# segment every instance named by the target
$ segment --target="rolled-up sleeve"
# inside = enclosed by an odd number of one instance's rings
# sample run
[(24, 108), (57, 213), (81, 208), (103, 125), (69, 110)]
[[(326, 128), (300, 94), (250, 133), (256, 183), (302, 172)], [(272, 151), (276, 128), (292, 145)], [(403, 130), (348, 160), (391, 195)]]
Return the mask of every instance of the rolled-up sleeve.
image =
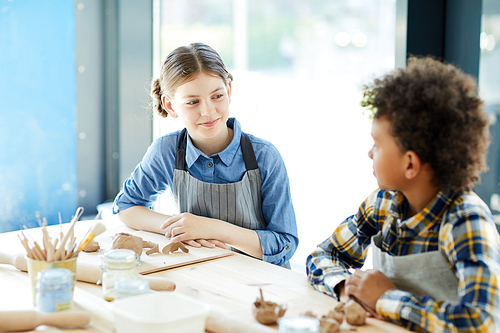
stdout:
[(262, 211), (265, 219), (268, 224), (265, 230), (256, 230), (260, 240), (263, 253), (263, 260), (278, 265), (283, 265), (291, 259), (297, 248), (299, 242), (295, 215), (292, 201), (289, 181), (285, 165), (277, 149), (271, 144), (258, 144), (253, 143), (262, 179), (261, 196), (262, 194)]
[(150, 208), (154, 203), (159, 195), (166, 191), (171, 189), (175, 159), (175, 149), (176, 135), (163, 137), (155, 141), (148, 149), (142, 160), (136, 167), (129, 178), (126, 179), (121, 190), (115, 198), (113, 206), (113, 213), (117, 213), (122, 210), (135, 206), (144, 206)]

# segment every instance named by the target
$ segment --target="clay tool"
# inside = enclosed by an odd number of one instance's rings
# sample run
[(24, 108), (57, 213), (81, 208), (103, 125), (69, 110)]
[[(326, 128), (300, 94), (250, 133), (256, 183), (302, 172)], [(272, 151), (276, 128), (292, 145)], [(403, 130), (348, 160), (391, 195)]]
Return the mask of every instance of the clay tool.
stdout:
[(40, 227), (44, 226), (43, 225), (40, 214), (41, 213), (37, 211), (36, 214), (35, 213), (39, 226)]
[(38, 326), (43, 325), (59, 327), (80, 327), (88, 325), (90, 322), (91, 318), (89, 314), (85, 312), (76, 310), (56, 312), (52, 313), (42, 313), (32, 310), (28, 310), (24, 311), (12, 311), (0, 312), (0, 331), (22, 331), (35, 330)]
[(78, 207), (76, 212), (73, 218), (70, 223), (71, 223), (70, 227), (68, 231), (61, 242), (59, 247), (54, 255), (54, 259), (57, 260), (64, 258), (63, 254), (64, 248), (69, 237), (74, 228), (75, 223), (76, 223), (83, 213), (84, 210), (83, 207)]
[(32, 259), (36, 259), (36, 257), (35, 255), (29, 246), (26, 238), (22, 238), (18, 235), (17, 235), (21, 241), (27, 253), (27, 256)]
[(356, 296), (351, 295), (350, 298), (356, 302), (361, 305), (361, 307), (369, 313), (375, 318), (376, 318), (380, 319), (381, 317), (380, 315), (364, 303), (355, 297)]
[[(32, 247), (39, 257), (38, 260), (46, 260), (46, 256), (45, 252), (40, 246), (33, 238), (29, 232), (27, 227), (24, 224), (23, 227), (25, 229), (26, 233), (31, 239), (33, 241), (34, 247)], [(24, 233), (22, 231), (22, 233), (24, 237)]]
[(59, 223), (60, 229), (60, 240), (62, 241), (64, 235), (62, 229), (62, 217), (60, 212), (58, 212)]

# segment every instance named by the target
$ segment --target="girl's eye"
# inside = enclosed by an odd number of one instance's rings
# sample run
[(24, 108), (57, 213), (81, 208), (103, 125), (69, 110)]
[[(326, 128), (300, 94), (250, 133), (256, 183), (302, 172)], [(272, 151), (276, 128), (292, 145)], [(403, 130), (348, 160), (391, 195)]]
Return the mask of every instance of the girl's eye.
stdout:
[(190, 101), (185, 104), (191, 105), (194, 105), (198, 103), (198, 101), (196, 100), (192, 100), (194, 101)]
[(217, 99), (223, 97), (223, 94), (218, 94), (213, 97), (215, 99)]

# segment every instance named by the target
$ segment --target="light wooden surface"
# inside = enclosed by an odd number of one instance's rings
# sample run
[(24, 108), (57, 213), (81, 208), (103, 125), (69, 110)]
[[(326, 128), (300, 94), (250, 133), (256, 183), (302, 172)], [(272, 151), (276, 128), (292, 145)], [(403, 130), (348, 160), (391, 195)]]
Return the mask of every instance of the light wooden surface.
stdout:
[[(263, 288), (265, 300), (288, 304), (288, 309), (285, 316), (295, 316), (311, 311), (318, 316), (328, 313), (337, 303), (335, 299), (313, 289), (309, 284), (305, 275), (238, 254), (152, 273), (151, 276), (164, 277), (175, 282), (177, 286), (176, 291), (208, 303), (215, 311), (237, 318), (246, 323), (256, 323), (251, 312), (251, 306), (259, 294), (259, 285)], [(101, 286), (78, 281), (75, 286), (74, 297), (75, 309), (88, 311), (93, 319), (87, 327), (80, 329), (59, 329), (52, 327), (40, 326), (35, 332), (113, 332), (114, 318), (111, 308), (112, 304), (103, 299)], [(18, 270), (11, 265), (0, 264), (0, 311), (25, 310), (33, 309), (30, 282), (27, 273)], [(409, 332), (404, 329), (386, 322), (369, 318), (366, 325), (357, 328), (356, 332)], [(23, 251), (16, 232), (0, 234), (0, 252)], [(52, 225), (51, 229), (60, 228)]]

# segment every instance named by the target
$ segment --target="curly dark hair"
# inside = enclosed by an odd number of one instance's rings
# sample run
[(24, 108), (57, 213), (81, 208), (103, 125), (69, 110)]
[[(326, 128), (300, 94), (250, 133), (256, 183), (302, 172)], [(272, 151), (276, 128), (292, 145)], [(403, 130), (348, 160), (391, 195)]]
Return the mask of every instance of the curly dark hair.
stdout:
[(162, 66), (159, 78), (152, 81), (150, 94), (152, 99), (153, 108), (163, 117), (167, 117), (168, 113), (164, 109), (161, 101), (162, 95), (166, 94), (172, 97), (178, 87), (183, 84), (195, 78), (198, 73), (204, 72), (214, 76), (219, 76), (227, 84), (233, 80), (233, 76), (228, 72), (220, 56), (214, 49), (207, 45), (202, 43), (192, 43), (186, 46), (181, 46), (172, 51), (165, 59)]
[(411, 150), (417, 154), (423, 163), (428, 163), (434, 171), (434, 184), (441, 190), (445, 191), (451, 188), (469, 190), (480, 180), (480, 174), (487, 170), (486, 155), (490, 140), (487, 115), (484, 110), (484, 103), (479, 97), (475, 79), (452, 65), (443, 63), (430, 57), (410, 57), (406, 68), (397, 69), (392, 73), (374, 81), (371, 85), (365, 86), (361, 106), (367, 108), (375, 119), (384, 117), (391, 122), (391, 133), (403, 152)]

